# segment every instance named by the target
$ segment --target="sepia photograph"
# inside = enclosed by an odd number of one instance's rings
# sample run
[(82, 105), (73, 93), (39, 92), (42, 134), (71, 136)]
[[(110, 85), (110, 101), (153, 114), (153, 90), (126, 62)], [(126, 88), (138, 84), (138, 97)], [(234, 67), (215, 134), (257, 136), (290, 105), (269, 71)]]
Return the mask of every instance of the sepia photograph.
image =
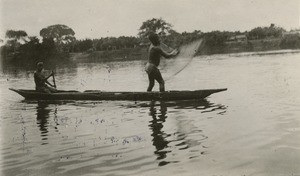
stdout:
[(271, 176), (300, 176), (300, 0), (0, 0), (0, 176), (7, 176)]

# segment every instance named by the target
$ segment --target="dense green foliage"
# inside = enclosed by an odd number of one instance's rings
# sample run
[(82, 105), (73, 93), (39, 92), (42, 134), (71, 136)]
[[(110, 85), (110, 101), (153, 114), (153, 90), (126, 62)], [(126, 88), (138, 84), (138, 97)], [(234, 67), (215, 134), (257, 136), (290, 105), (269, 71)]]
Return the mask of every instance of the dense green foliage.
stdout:
[(27, 36), (27, 33), (26, 32), (21, 30), (17, 31), (13, 30), (9, 30), (7, 31), (6, 32), (6, 38), (13, 39), (20, 39)]
[(75, 33), (72, 29), (65, 25), (62, 25), (59, 24), (55, 25), (49, 26), (45, 28), (43, 28), (40, 32), (40, 36), (44, 38), (50, 39), (51, 37), (59, 46), (59, 44), (63, 44), (70, 43), (75, 40), (75, 36), (74, 38)]
[(158, 19), (154, 18), (149, 20), (148, 20), (142, 23), (141, 28), (140, 26), (138, 36), (143, 39), (148, 37), (149, 32), (154, 32), (159, 34), (163, 36), (168, 35), (172, 29), (172, 25), (168, 23), (164, 20), (160, 18)]
[[(122, 57), (128, 56), (124, 52), (132, 53), (128, 55), (135, 55), (130, 51), (138, 52), (141, 57), (150, 43), (147, 37), (150, 31), (155, 32), (159, 34), (162, 42), (174, 48), (175, 48), (199, 39), (204, 39), (203, 43), (199, 49), (197, 54), (210, 54), (236, 52), (265, 50), (276, 49), (291, 49), (300, 48), (300, 37), (299, 33), (295, 32), (291, 35), (285, 35), (285, 30), (272, 24), (270, 27), (257, 27), (249, 31), (243, 32), (215, 31), (204, 33), (199, 30), (188, 32), (179, 33), (172, 29), (172, 25), (161, 19), (157, 19), (153, 18), (142, 23), (139, 29), (137, 37), (128, 37), (124, 36), (118, 37), (108, 37), (97, 39), (92, 39), (76, 40), (74, 36), (75, 32), (68, 26), (59, 24), (46, 27), (40, 30), (41, 41), (36, 37), (28, 36), (26, 32), (21, 30), (7, 30), (5, 43), (1, 48), (1, 54), (2, 58), (10, 58), (14, 61), (34, 61), (44, 59), (44, 60), (56, 58), (61, 59), (68, 55), (69, 52), (77, 53), (91, 53), (96, 52), (103, 57), (109, 56), (110, 51), (117, 53)], [(123, 51), (117, 52), (119, 50)]]
[(227, 33), (226, 32), (214, 31), (205, 34), (205, 45), (213, 51), (213, 53), (217, 53), (222, 52), (225, 46), (225, 43), (228, 37), (229, 37)]
[(41, 31), (40, 29), (40, 36), (44, 38), (42, 39), (47, 39), (52, 40), (54, 41), (56, 50), (57, 50), (60, 52), (65, 51), (69, 51), (70, 47), (69, 46), (71, 45), (68, 45), (76, 40), (75, 36), (74, 38), (75, 33), (72, 29), (65, 25), (58, 24), (56, 25), (52, 25), (42, 29)]
[(299, 35), (295, 34), (291, 34), (293, 35), (288, 35), (284, 36), (280, 44), (280, 47), (284, 49), (295, 49), (300, 48), (300, 35), (298, 34)]
[(180, 46), (194, 41), (203, 37), (203, 33), (200, 31), (196, 30), (193, 32), (189, 33), (187, 32), (179, 33), (173, 30), (171, 30), (170, 33), (171, 34), (167, 36), (163, 36), (161, 40), (166, 44), (174, 48), (178, 48)]
[(6, 44), (8, 48), (9, 48), (11, 52), (14, 52), (18, 50), (18, 49), (22, 44), (23, 43), (27, 41), (28, 37), (26, 32), (21, 30), (17, 31), (12, 30), (8, 30), (6, 33), (5, 38), (7, 39)]
[(281, 37), (282, 33), (286, 30), (280, 27), (276, 27), (273, 25), (269, 26), (271, 27), (257, 27), (251, 30), (248, 34), (248, 38), (251, 39), (257, 39), (274, 38)]
[(117, 38), (115, 37), (109, 37), (97, 39), (91, 39), (77, 40), (70, 44), (70, 52), (82, 52), (101, 51), (106, 51), (123, 49), (130, 48), (134, 48), (138, 46), (139, 46), (140, 42), (139, 38), (133, 37), (128, 37), (122, 36)]
[(35, 62), (39, 60), (47, 60), (50, 58), (61, 59), (65, 57), (69, 48), (69, 44), (75, 40), (74, 31), (70, 28), (64, 25), (53, 25), (43, 29), (39, 32), (43, 38), (41, 42), (37, 37), (26, 36), (28, 34), (24, 31), (20, 31), (8, 30), (6, 33), (6, 41), (5, 45), (1, 47), (1, 58), (8, 59), (13, 62), (18, 62), (31, 63)]
[(70, 52), (83, 52), (87, 51), (92, 48), (93, 48), (93, 41), (90, 39), (84, 39), (86, 40), (82, 40), (76, 41), (72, 44), (70, 48)]

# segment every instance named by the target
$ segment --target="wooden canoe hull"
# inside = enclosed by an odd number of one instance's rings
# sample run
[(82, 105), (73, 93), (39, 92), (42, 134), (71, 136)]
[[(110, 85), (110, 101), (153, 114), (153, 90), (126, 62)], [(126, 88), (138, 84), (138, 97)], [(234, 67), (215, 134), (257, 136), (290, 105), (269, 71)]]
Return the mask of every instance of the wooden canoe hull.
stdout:
[(38, 92), (34, 90), (14, 89), (11, 88), (9, 89), (23, 96), (27, 100), (125, 100), (138, 101), (161, 100), (184, 100), (203, 99), (214, 93), (225, 91), (228, 89), (208, 89), (204, 90), (186, 91), (177, 91), (155, 92), (112, 92), (90, 91), (81, 92), (75, 91), (60, 91), (57, 93), (44, 93)]

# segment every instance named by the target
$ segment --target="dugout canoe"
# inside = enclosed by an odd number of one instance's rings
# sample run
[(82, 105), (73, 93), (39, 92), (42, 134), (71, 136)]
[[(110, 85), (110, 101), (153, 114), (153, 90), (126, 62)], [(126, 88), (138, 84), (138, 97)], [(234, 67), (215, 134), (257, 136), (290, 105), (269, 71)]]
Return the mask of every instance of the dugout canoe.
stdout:
[(222, 92), (227, 90), (227, 88), (221, 89), (209, 89), (190, 91), (177, 91), (155, 92), (109, 92), (94, 90), (90, 90), (82, 92), (76, 91), (65, 91), (61, 90), (56, 93), (44, 93), (33, 90), (18, 89), (8, 88), (11, 90), (21, 95), (27, 100), (125, 100), (138, 101), (161, 100), (184, 100), (203, 99), (214, 93)]

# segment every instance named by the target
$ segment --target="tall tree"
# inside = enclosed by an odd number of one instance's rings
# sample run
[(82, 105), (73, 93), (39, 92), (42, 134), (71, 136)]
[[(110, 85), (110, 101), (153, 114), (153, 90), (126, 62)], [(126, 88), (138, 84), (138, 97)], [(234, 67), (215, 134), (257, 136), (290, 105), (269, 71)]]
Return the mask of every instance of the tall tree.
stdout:
[(42, 36), (44, 40), (45, 39), (53, 39), (56, 45), (58, 50), (62, 50), (62, 48), (64, 44), (68, 44), (74, 41), (75, 41), (76, 38), (74, 37), (75, 33), (71, 28), (65, 25), (58, 24), (56, 25), (52, 25), (42, 29), (40, 32), (40, 36)]
[(169, 34), (172, 29), (172, 25), (164, 20), (160, 18), (158, 19), (155, 18), (148, 20), (144, 22), (143, 23), (141, 27), (139, 29), (139, 34), (138, 32), (139, 37), (144, 38), (150, 33), (148, 32), (153, 32), (161, 34), (163, 36), (165, 36)]
[(5, 37), (9, 39), (15, 39), (19, 40), (20, 39), (24, 39), (24, 37), (27, 37), (27, 33), (25, 31), (21, 30), (15, 31), (17, 30), (7, 30), (6, 33)]
[(28, 36), (26, 32), (22, 30), (7, 30), (5, 36), (6, 39), (7, 37), (7, 44), (8, 46), (13, 48), (14, 51), (18, 50), (18, 48), (19, 48), (21, 44), (26, 42), (28, 38)]

